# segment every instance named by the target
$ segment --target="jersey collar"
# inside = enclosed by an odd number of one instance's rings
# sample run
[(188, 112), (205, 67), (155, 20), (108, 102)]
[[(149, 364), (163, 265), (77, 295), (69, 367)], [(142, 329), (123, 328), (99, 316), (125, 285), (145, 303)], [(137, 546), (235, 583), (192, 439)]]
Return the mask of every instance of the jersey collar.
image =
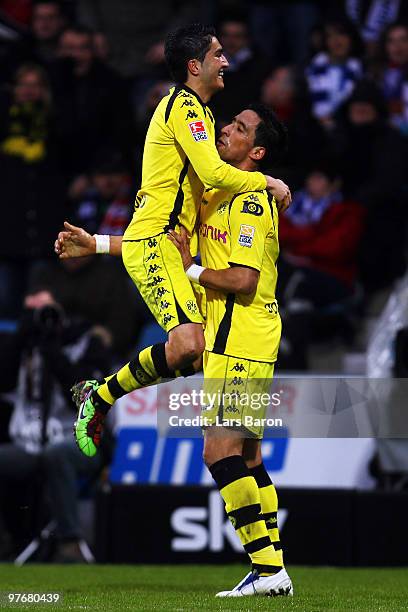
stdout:
[(181, 85), (179, 85), (178, 88), (180, 90), (182, 89), (186, 91), (196, 97), (198, 101), (204, 109), (205, 108), (207, 107), (207, 104), (203, 102), (199, 95), (192, 89), (188, 86), (185, 84)]

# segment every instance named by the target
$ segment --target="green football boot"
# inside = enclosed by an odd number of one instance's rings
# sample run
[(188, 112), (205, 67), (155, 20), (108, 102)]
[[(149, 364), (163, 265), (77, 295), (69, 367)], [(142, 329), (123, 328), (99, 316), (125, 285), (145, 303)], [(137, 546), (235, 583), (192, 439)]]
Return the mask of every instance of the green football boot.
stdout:
[(71, 390), (72, 394), (72, 398), (78, 409), (78, 414), (77, 419), (74, 424), (74, 433), (77, 445), (84, 454), (89, 457), (96, 455), (101, 439), (106, 414), (96, 408), (92, 400), (92, 393), (102, 384), (96, 380), (88, 380), (82, 381), (73, 386)]

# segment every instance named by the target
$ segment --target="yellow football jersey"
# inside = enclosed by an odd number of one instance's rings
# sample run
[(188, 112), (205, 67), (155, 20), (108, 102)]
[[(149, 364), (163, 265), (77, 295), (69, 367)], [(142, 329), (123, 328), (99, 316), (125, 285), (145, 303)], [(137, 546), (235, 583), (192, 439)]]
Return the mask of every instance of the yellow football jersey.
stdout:
[(147, 134), (144, 148), (141, 189), (137, 192), (134, 215), (124, 236), (124, 240), (137, 240), (154, 236), (182, 224), (192, 234), (202, 198), (204, 186), (227, 189), (230, 193), (261, 190), (266, 187), (266, 180), (262, 173), (240, 171), (221, 160), (215, 145), (214, 118), (208, 106), (202, 102), (194, 91), (185, 86), (176, 86), (159, 103), (151, 120)]
[(281, 322), (275, 297), (277, 274), (276, 264), (279, 252), (278, 233), (278, 214), (275, 201), (270, 202), (265, 191), (259, 192), (242, 193), (235, 195), (219, 190), (212, 190), (205, 193), (200, 212), (199, 239), (200, 250), (203, 266), (217, 270), (225, 269), (234, 264), (253, 268), (259, 271), (260, 275), (256, 291), (252, 295), (228, 294), (206, 288), (207, 312), (207, 321), (205, 331), (206, 349), (215, 353), (270, 363), (276, 361), (281, 332)]

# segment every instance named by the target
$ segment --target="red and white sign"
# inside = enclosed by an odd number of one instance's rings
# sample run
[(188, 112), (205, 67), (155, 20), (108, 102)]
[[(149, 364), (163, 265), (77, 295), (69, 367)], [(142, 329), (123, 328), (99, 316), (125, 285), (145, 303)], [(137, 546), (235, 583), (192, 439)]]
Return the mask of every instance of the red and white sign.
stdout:
[(203, 120), (198, 120), (200, 121), (195, 121), (188, 124), (193, 137), (194, 138), (196, 142), (197, 141), (207, 140), (208, 138), (207, 131), (206, 133), (205, 125)]

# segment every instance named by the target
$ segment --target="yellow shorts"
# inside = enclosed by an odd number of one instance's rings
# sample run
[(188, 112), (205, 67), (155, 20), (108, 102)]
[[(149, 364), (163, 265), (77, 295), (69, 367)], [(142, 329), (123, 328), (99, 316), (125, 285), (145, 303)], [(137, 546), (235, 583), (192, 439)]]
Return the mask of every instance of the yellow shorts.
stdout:
[(184, 271), (180, 254), (174, 245), (164, 233), (151, 238), (134, 241), (122, 241), (122, 258), (127, 271), (156, 320), (167, 333), (178, 325), (186, 323), (194, 323), (203, 324), (203, 318), (200, 312), (196, 297), (191, 284)]
[(264, 423), (270, 400), (270, 389), (272, 384), (274, 369), (274, 363), (257, 362), (205, 351), (203, 360), (204, 380), (203, 390), (206, 404), (203, 408), (201, 414), (204, 428), (214, 425), (230, 428), (241, 432), (244, 437), (262, 439), (264, 430)]

